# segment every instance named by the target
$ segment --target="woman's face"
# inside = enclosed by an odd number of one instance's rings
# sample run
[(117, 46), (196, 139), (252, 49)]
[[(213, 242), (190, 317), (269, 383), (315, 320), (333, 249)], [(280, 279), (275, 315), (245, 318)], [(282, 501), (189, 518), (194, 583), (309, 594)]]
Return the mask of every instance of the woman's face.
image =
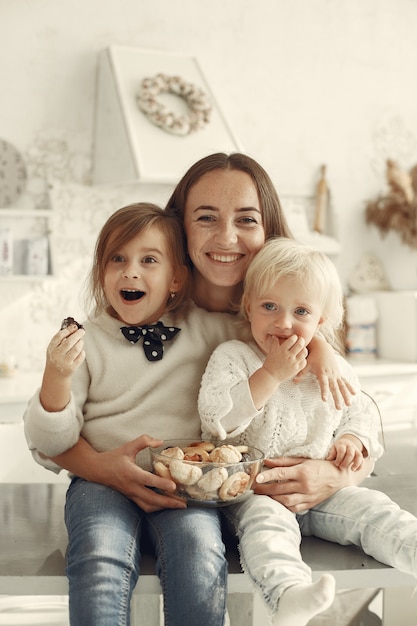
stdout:
[(248, 174), (239, 170), (215, 170), (204, 175), (200, 179), (189, 191), (184, 210), (184, 222), (187, 238), (189, 255), (196, 270), (205, 280), (216, 286), (231, 287), (243, 282), (249, 263), (265, 242), (265, 235), (260, 205), (256, 187)]

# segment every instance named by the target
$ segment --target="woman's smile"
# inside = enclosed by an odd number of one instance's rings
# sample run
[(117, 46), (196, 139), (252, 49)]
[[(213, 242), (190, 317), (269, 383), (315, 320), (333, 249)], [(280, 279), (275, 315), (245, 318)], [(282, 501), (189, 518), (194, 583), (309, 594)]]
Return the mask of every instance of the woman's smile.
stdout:
[(207, 256), (211, 259), (216, 262), (225, 263), (233, 263), (238, 261), (245, 256), (242, 254), (229, 254), (207, 253)]

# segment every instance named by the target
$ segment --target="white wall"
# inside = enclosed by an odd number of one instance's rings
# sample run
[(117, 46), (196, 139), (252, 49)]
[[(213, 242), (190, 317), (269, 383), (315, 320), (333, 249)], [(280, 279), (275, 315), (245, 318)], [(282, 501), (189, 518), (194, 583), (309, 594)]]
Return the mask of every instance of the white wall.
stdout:
[[(408, 169), (417, 162), (417, 109), (415, 105), (415, 26), (417, 22), (417, 1), (409, 0), (182, 0), (0, 0), (0, 82), (2, 94), (0, 108), (0, 136), (16, 145), (25, 156), (30, 174), (28, 189), (31, 201), (38, 205), (43, 202), (43, 178), (50, 177), (65, 183), (89, 183), (91, 170), (96, 60), (98, 51), (113, 43), (185, 53), (197, 57), (231, 126), (246, 151), (266, 166), (281, 193), (312, 193), (321, 163), (326, 163), (334, 207), (339, 215), (339, 233), (344, 248), (338, 264), (344, 281), (364, 252), (373, 252), (381, 259), (393, 289), (416, 289), (417, 252), (405, 247), (394, 233), (383, 240), (376, 230), (364, 224), (364, 202), (383, 190), (385, 159), (389, 156)], [(20, 289), (0, 286), (0, 343), (5, 324), (16, 317), (9, 304), (11, 298), (20, 310), (23, 294)], [(36, 289), (38, 300), (50, 288)]]

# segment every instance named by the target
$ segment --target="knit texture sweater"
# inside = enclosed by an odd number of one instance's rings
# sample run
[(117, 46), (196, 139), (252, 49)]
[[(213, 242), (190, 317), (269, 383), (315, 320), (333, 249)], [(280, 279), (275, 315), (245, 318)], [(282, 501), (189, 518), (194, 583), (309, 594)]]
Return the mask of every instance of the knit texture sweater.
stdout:
[(151, 362), (146, 359), (141, 338), (137, 344), (130, 343), (123, 335), (120, 329), (124, 324), (105, 313), (87, 320), (83, 324), (86, 332), (84, 336), (86, 359), (73, 375), (71, 399), (65, 408), (58, 412), (46, 412), (41, 405), (38, 390), (29, 402), (24, 417), (26, 439), (36, 461), (57, 472), (59, 467), (41, 456), (54, 456), (62, 453), (77, 443), (80, 434), (98, 451), (113, 449), (146, 433), (160, 439), (184, 438), (199, 439), (201, 432), (197, 406), (198, 392), (202, 376), (210, 354), (219, 343), (237, 335), (235, 319), (229, 314), (211, 313), (193, 306), (185, 320), (176, 323), (170, 315), (162, 316), (164, 325), (181, 327), (181, 331), (170, 341), (164, 342), (164, 352), (162, 360)]
[(245, 343), (235, 340), (220, 345), (213, 353), (203, 376), (199, 399), (199, 409), (203, 430), (212, 436), (241, 444), (247, 444), (260, 448), (268, 458), (286, 456), (320, 459), (326, 458), (330, 447), (336, 438), (348, 433), (358, 436), (371, 457), (378, 458), (384, 452), (377, 438), (380, 430), (379, 415), (373, 402), (367, 395), (361, 393), (359, 381), (350, 364), (340, 356), (336, 356), (341, 375), (351, 383), (356, 392), (351, 406), (337, 411), (332, 400), (322, 401), (318, 381), (312, 373), (296, 384), (291, 379), (282, 383), (261, 410), (257, 410), (252, 401), (248, 379), (263, 363), (265, 357), (254, 342)]

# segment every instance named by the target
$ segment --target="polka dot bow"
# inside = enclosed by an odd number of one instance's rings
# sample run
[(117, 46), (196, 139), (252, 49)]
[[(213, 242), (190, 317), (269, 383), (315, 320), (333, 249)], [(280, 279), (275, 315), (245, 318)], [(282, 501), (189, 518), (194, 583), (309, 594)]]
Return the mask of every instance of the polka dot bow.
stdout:
[(160, 320), (157, 324), (138, 326), (121, 327), (121, 330), (125, 338), (130, 342), (134, 344), (138, 342), (141, 337), (143, 337), (143, 346), (146, 357), (150, 361), (162, 360), (164, 349), (163, 342), (173, 339), (181, 329), (174, 327), (165, 327)]

